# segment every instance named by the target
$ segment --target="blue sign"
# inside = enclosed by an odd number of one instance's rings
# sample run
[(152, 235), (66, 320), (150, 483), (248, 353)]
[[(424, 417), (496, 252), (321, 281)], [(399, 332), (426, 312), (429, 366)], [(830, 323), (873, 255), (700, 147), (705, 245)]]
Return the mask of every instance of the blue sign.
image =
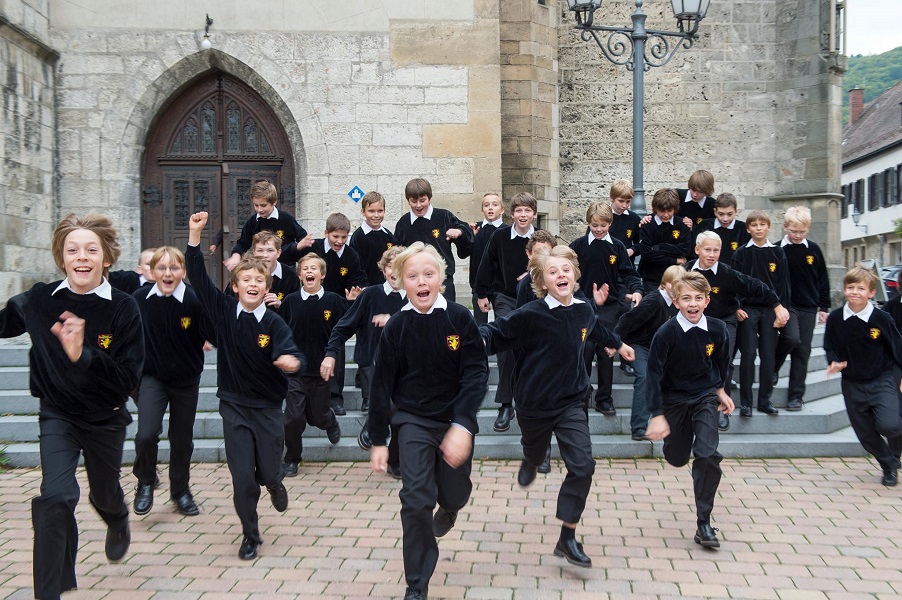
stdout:
[(347, 194), (354, 202), (359, 202), (363, 198), (364, 194), (363, 190), (358, 186), (355, 185)]

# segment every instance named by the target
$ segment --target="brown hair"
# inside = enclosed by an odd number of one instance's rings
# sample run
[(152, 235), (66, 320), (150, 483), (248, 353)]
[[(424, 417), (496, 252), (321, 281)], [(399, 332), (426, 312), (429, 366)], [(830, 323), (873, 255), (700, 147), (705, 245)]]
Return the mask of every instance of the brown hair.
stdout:
[(350, 221), (347, 216), (342, 213), (331, 213), (326, 220), (326, 232), (329, 233), (337, 231), (344, 231), (349, 233), (351, 228)]
[(265, 200), (269, 204), (273, 205), (277, 202), (278, 198), (276, 187), (269, 181), (262, 180), (257, 182), (251, 187), (250, 196), (252, 199), (256, 198)]
[(258, 272), (265, 275), (266, 286), (268, 290), (272, 285), (273, 279), (268, 267), (265, 264), (262, 259), (258, 257), (245, 255), (230, 273), (230, 285), (237, 285), (239, 277), (242, 272), (250, 270)]
[(634, 190), (632, 184), (628, 181), (624, 179), (618, 179), (611, 184), (610, 193), (609, 195), (612, 200), (616, 198), (625, 199), (632, 199), (634, 195)]
[(530, 237), (526, 245), (526, 252), (531, 254), (536, 244), (542, 243), (546, 243), (553, 249), (557, 244), (557, 240), (555, 236), (546, 230), (536, 230)]
[(764, 221), (768, 226), (772, 225), (770, 217), (766, 212), (759, 210), (752, 210), (747, 216), (745, 221), (747, 226), (759, 221)]
[(691, 190), (701, 192), (708, 196), (712, 196), (714, 192), (714, 183), (715, 183), (713, 174), (706, 170), (696, 170), (690, 177), (688, 181), (688, 188)]
[(738, 210), (737, 200), (733, 194), (728, 192), (726, 192), (717, 196), (715, 203), (715, 208), (733, 208)]
[(406, 246), (396, 245), (384, 251), (377, 264), (377, 266), (381, 271), (389, 264), (402, 252), (406, 249)]
[(282, 249), (282, 239), (274, 233), (270, 231), (260, 231), (254, 235), (252, 239), (251, 250), (255, 248), (257, 244), (267, 244), (272, 243), (277, 251)]
[(309, 261), (313, 261), (317, 263), (323, 276), (325, 276), (327, 269), (327, 265), (324, 259), (314, 252), (309, 252), (309, 253), (300, 258), (297, 263), (298, 271), (300, 275), (300, 268), (302, 263)]
[(579, 269), (577, 255), (572, 249), (564, 245), (553, 247), (549, 253), (539, 252), (533, 253), (528, 265), (528, 269), (532, 280), (532, 288), (537, 298), (544, 298), (548, 291), (543, 287), (544, 283), (544, 276), (543, 272), (546, 261), (551, 257), (567, 259), (571, 264), (573, 269), (575, 281), (579, 281), (581, 274)]
[(704, 275), (696, 271), (691, 271), (683, 274), (675, 279), (672, 285), (673, 296), (676, 298), (680, 295), (680, 290), (687, 287), (695, 291), (700, 292), (706, 296), (710, 295), (711, 287)]
[(856, 265), (847, 272), (843, 279), (843, 287), (853, 283), (866, 283), (869, 291), (877, 290), (878, 276), (871, 270), (858, 265)]
[(88, 230), (98, 236), (103, 254), (103, 261), (110, 263), (103, 268), (103, 277), (108, 276), (110, 266), (119, 259), (121, 252), (117, 232), (108, 217), (97, 214), (90, 214), (79, 217), (72, 212), (60, 221), (54, 231), (52, 238), (51, 249), (55, 263), (60, 270), (65, 273), (63, 254), (66, 237), (75, 230), (82, 229)]
[(372, 204), (381, 203), (385, 206), (385, 201), (383, 196), (378, 192), (374, 191), (370, 191), (365, 194), (361, 200), (361, 210), (364, 210)]
[(679, 196), (675, 189), (669, 188), (663, 188), (656, 191), (652, 199), (652, 209), (654, 212), (661, 211), (676, 210), (679, 206)]
[(527, 192), (520, 192), (513, 196), (510, 201), (510, 209), (512, 213), (515, 208), (522, 206), (531, 209), (535, 213), (537, 213), (537, 200), (533, 195)]
[(154, 251), (152, 256), (149, 262), (151, 269), (155, 269), (155, 267), (163, 258), (163, 257), (168, 255), (170, 259), (176, 262), (184, 269), (186, 268), (186, 262), (185, 257), (181, 250), (173, 246), (162, 246)]
[(659, 285), (659, 289), (665, 289), (667, 283), (670, 283), (673, 287), (674, 282), (686, 274), (686, 270), (680, 265), (671, 265), (664, 271)]
[(414, 178), (407, 183), (405, 187), (405, 198), (410, 199), (417, 199), (424, 195), (431, 199), (433, 195), (432, 188), (430, 182), (422, 178)]
[(613, 220), (613, 213), (610, 204), (606, 202), (592, 202), (589, 206), (586, 213), (586, 222), (590, 224), (593, 218), (597, 218), (604, 222), (611, 223)]

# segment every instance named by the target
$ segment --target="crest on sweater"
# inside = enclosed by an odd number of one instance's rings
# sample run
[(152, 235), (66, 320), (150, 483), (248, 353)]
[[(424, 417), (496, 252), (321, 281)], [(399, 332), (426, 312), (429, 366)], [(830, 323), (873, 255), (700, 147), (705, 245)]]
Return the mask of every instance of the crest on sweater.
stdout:
[(440, 234), (440, 233), (439, 229), (433, 229), (431, 233), (434, 239), (438, 239)]
[(879, 339), (881, 333), (880, 329), (876, 328), (870, 328), (869, 330), (869, 334), (870, 338), (875, 340)]
[(270, 336), (266, 334), (259, 334), (258, 337), (257, 344), (260, 348), (264, 348), (268, 346), (270, 342)]
[(680, 237), (680, 233), (678, 230), (674, 230), (673, 232), (672, 230), (672, 235), (673, 239), (677, 239)]
[(108, 349), (112, 342), (113, 337), (112, 334), (99, 334), (97, 337), (98, 346), (104, 349)]
[(330, 310), (324, 310), (323, 313), (324, 320), (329, 321), (332, 315), (332, 311)]
[(389, 249), (393, 247), (393, 244), (390, 242), (389, 241), (386, 245), (386, 249)]
[(738, 242), (734, 241), (730, 243), (731, 250), (736, 251), (738, 247)]
[(707, 357), (710, 357), (713, 353), (715, 345), (712, 343), (708, 343), (710, 344), (706, 344), (705, 352)]
[(180, 325), (182, 329), (187, 330), (190, 326), (192, 321), (190, 317), (181, 317), (180, 321)]
[(460, 339), (459, 335), (450, 335), (446, 337), (446, 342), (449, 349), (453, 351), (457, 351), (460, 346)]
[(806, 255), (806, 263), (809, 265), (813, 265), (815, 260), (813, 255)]
[(339, 271), (341, 276), (343, 277), (347, 275), (348, 273), (348, 268), (346, 267), (341, 267)]
[(582, 328), (581, 331), (581, 341), (585, 341), (587, 333), (587, 328)]
[(704, 219), (700, 217), (696, 219), (696, 224), (701, 224), (703, 220)]
[(284, 293), (280, 292), (276, 294), (277, 299), (280, 301), (282, 301), (284, 297)]
[(627, 229), (625, 234), (628, 239), (631, 239), (632, 235), (632, 231), (631, 229)]
[(714, 286), (711, 288), (711, 292), (714, 294), (718, 294), (720, 290), (719, 287), (720, 286)]
[(617, 260), (617, 256), (615, 255), (609, 255), (609, 264), (613, 265), (616, 264)]
[(285, 238), (284, 237), (284, 230), (278, 230), (274, 233), (281, 239)]
[(771, 263), (768, 263), (768, 270), (773, 273), (774, 272), (775, 272), (777, 268), (777, 264), (773, 262), (769, 262)]

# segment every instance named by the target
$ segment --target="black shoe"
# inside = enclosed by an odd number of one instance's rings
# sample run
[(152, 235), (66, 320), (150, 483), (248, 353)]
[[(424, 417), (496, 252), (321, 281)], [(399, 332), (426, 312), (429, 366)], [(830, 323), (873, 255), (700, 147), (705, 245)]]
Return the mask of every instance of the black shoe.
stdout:
[(387, 465), (387, 473), (392, 477), (397, 480), (402, 480), (402, 474), (401, 469), (399, 465)]
[(139, 482), (136, 488), (133, 507), (134, 513), (137, 515), (144, 515), (150, 512), (153, 505), (154, 485), (144, 484)]
[(372, 447), (372, 443), (367, 429), (365, 425), (360, 431), (357, 437), (357, 441), (358, 445), (361, 449), (365, 451), (369, 451)]
[(130, 544), (130, 530), (127, 522), (125, 528), (117, 531), (108, 527), (105, 544), (105, 552), (109, 561), (114, 562), (118, 562), (125, 556)]
[(716, 535), (717, 529), (713, 528), (709, 523), (698, 527), (693, 540), (705, 548), (719, 548), (720, 545)]
[(257, 557), (257, 549), (259, 545), (258, 543), (253, 541), (245, 535), (240, 546), (238, 553), (239, 558), (243, 560), (251, 560)]
[(335, 402), (331, 402), (330, 406), (336, 416), (342, 416), (346, 415), (346, 410), (342, 404)]
[(749, 418), (753, 416), (752, 409), (750, 406), (741, 406), (740, 411), (740, 416), (743, 417), (747, 417)]
[(283, 464), (283, 469), (286, 477), (295, 477), (298, 475), (299, 467), (299, 462), (290, 461)]
[(779, 379), (779, 372), (775, 370), (771, 378), (771, 382), (773, 387), (776, 387), (778, 383)]
[(326, 430), (327, 437), (330, 443), (334, 445), (340, 441), (341, 437), (341, 431), (340, 426), (337, 420), (336, 420), (333, 425)]
[(803, 401), (798, 399), (793, 399), (788, 402), (785, 408), (788, 411), (792, 412), (801, 411), (803, 407)]
[(884, 486), (892, 487), (897, 485), (898, 481), (897, 473), (897, 469), (891, 469), (887, 470), (884, 470), (884, 473), (881, 482)]
[(616, 410), (611, 400), (607, 400), (600, 403), (596, 404), (595, 410), (600, 413), (607, 416), (616, 416)]
[(625, 374), (629, 376), (635, 377), (636, 373), (634, 367), (629, 362), (625, 362), (621, 361), (620, 364), (620, 370)]
[(551, 469), (550, 461), (551, 455), (551, 447), (550, 444), (546, 451), (545, 457), (541, 465), (539, 465), (536, 469), (538, 473), (546, 474), (550, 473)]
[(493, 428), (494, 432), (505, 432), (509, 430), (511, 421), (515, 417), (515, 412), (512, 406), (508, 405), (502, 405), (499, 410), (498, 415), (494, 423)]
[(779, 410), (769, 403), (765, 405), (758, 405), (757, 411), (771, 416), (779, 414)]
[(176, 498), (173, 498), (173, 502), (175, 503), (177, 511), (181, 514), (187, 516), (195, 516), (200, 513), (199, 509), (190, 491), (189, 491)]
[(588, 568), (592, 566), (592, 561), (583, 551), (582, 544), (573, 539), (566, 541), (559, 539), (554, 550), (554, 556), (563, 557), (570, 563), (577, 566)]
[(439, 506), (433, 518), (433, 532), (435, 537), (439, 538), (445, 535), (454, 527), (458, 513), (454, 512), (446, 511), (443, 507)]
[(631, 439), (635, 441), (647, 441), (648, 439), (646, 435), (646, 429), (639, 429), (631, 434)]
[(522, 487), (527, 487), (532, 484), (536, 477), (537, 472), (537, 468), (529, 463), (525, 460), (522, 460), (521, 463), (517, 478), (518, 484)]
[(369, 405), (369, 400), (367, 399), (363, 399), (361, 405), (361, 409), (360, 409), (362, 414), (366, 414), (368, 413)]
[(428, 600), (428, 588), (422, 590), (408, 587), (405, 593), (404, 600)]
[(278, 485), (273, 487), (267, 486), (267, 489), (270, 494), (273, 507), (279, 512), (286, 512), (288, 505), (288, 495), (287, 490), (281, 482)]
[(718, 412), (718, 430), (722, 432), (728, 431), (730, 426), (729, 416), (724, 412)]

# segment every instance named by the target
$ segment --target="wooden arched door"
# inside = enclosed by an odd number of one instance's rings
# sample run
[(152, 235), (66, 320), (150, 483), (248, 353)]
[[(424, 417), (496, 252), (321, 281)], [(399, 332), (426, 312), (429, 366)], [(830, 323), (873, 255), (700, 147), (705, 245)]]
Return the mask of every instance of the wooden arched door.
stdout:
[[(284, 129), (267, 103), (244, 83), (227, 74), (218, 72), (201, 79), (179, 94), (161, 114), (148, 134), (144, 166), (142, 247), (173, 245), (184, 249), (188, 238), (188, 219), (192, 213), (203, 210), (210, 212), (210, 222), (202, 240), (211, 277), (223, 284), (228, 277), (221, 263), (240, 234), (241, 227), (253, 213), (249, 192), (255, 181), (268, 180), (279, 190), (279, 209), (295, 214), (294, 169), (291, 147)], [(224, 239), (214, 254), (207, 250), (213, 238), (221, 229)]]

